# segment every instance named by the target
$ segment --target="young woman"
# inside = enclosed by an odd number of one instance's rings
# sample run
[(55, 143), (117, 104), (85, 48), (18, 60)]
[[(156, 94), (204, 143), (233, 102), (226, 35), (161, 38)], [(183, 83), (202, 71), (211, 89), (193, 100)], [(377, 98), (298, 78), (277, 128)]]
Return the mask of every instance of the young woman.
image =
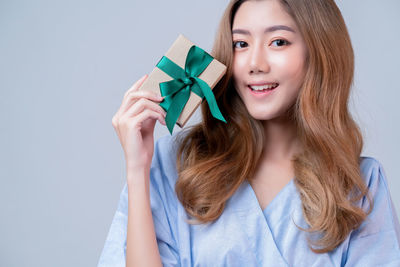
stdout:
[(158, 105), (162, 100), (161, 96), (138, 90), (145, 77), (136, 82), (127, 92), (120, 108), (112, 120), (125, 153), (127, 172), (127, 180), (99, 262), (99, 266), (214, 266), (400, 266), (400, 228), (387, 185), (384, 170), (378, 161), (369, 157), (360, 157), (363, 141), (360, 131), (350, 114), (347, 105), (354, 72), (354, 56), (349, 36), (341, 14), (333, 0), (232, 0), (223, 16), (212, 53), (214, 57), (228, 66), (227, 74), (214, 90), (220, 109), (227, 120), (227, 124), (213, 119), (205, 102), (202, 106), (203, 121), (197, 125), (172, 137), (158, 139), (154, 149), (153, 131), (156, 120), (164, 124), (165, 111)]

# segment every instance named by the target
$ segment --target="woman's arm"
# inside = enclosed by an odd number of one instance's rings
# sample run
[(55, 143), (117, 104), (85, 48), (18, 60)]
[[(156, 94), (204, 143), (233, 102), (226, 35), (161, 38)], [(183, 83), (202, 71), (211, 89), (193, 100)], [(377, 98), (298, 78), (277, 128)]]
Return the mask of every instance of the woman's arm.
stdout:
[(131, 169), (127, 171), (128, 199), (128, 215), (127, 236), (126, 259), (126, 267), (141, 266), (162, 266), (160, 255), (157, 244), (153, 221), (150, 203), (149, 186), (149, 172)]
[(154, 138), (153, 136), (156, 120), (165, 125), (165, 112), (159, 104), (163, 99), (161, 95), (148, 91), (140, 91), (139, 89), (148, 75), (145, 75), (132, 86), (125, 94), (121, 105), (119, 109), (112, 119), (112, 124), (116, 131), (124, 152), (127, 169), (128, 209), (126, 260), (126, 266), (162, 266), (155, 233), (150, 202), (150, 191), (149, 187), (150, 169), (154, 147)]

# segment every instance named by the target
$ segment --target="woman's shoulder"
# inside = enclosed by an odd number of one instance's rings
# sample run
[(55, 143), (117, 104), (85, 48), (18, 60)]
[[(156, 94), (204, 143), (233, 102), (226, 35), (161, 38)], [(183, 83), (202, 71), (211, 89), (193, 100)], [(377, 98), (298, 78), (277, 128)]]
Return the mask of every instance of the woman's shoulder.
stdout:
[[(367, 156), (361, 156), (360, 159), (360, 169), (362, 177), (365, 183), (368, 188), (369, 194), (372, 198), (375, 203), (385, 199), (385, 202), (389, 202), (388, 205), (391, 205), (390, 201), (391, 199), (389, 187), (384, 168), (379, 160), (373, 157)], [(366, 200), (364, 197), (363, 202), (363, 206), (366, 207), (367, 205)]]
[(172, 134), (174, 135), (167, 134), (158, 138), (155, 144), (154, 152), (154, 156), (158, 157), (157, 159), (159, 160), (166, 161), (166, 163), (175, 165), (177, 157), (179, 148), (185, 138), (190, 132), (187, 130), (182, 130), (182, 131)]
[[(369, 193), (373, 201), (372, 210), (367, 219), (363, 224), (358, 231), (360, 236), (366, 236), (386, 230), (395, 230), (396, 237), (400, 239), (400, 226), (397, 217), (397, 213), (393, 204), (385, 171), (381, 163), (376, 158), (365, 156), (361, 158), (360, 167), (363, 178), (368, 188)], [(364, 196), (362, 203), (362, 207), (366, 210), (369, 204)], [(400, 240), (396, 241), (400, 243)]]
[(172, 135), (172, 136), (168, 134), (161, 137), (156, 140), (154, 147), (153, 162), (152, 166), (156, 165), (168, 171), (173, 171), (172, 167), (176, 169), (176, 165), (177, 155), (180, 143), (181, 136), (177, 134)]
[(154, 152), (151, 166), (150, 171), (150, 179), (153, 186), (159, 190), (162, 186), (166, 191), (174, 192), (175, 184), (178, 178), (177, 163), (178, 150), (181, 142), (182, 134), (173, 134), (172, 136), (168, 134), (157, 139), (154, 146)]
[(171, 156), (172, 153), (176, 155), (177, 147), (177, 139), (175, 134), (174, 136), (168, 135), (164, 135), (156, 140), (155, 143), (154, 154), (158, 156), (159, 157), (165, 158), (166, 157)]
[[(346, 266), (353, 266), (357, 265), (370, 266), (390, 266), (397, 266), (400, 261), (400, 226), (397, 214), (392, 201), (385, 173), (381, 163), (376, 159), (372, 157), (361, 157), (360, 167), (371, 197), (373, 202), (371, 212), (358, 228), (352, 231), (346, 257)], [(362, 207), (365, 211), (369, 205), (364, 196), (362, 203)], [(374, 253), (379, 250), (378, 254)]]
[(384, 186), (387, 190), (387, 184), (386, 175), (383, 167), (380, 161), (373, 157), (367, 156), (361, 156), (360, 159), (360, 170), (365, 183), (369, 188), (370, 190), (373, 189), (379, 185)]

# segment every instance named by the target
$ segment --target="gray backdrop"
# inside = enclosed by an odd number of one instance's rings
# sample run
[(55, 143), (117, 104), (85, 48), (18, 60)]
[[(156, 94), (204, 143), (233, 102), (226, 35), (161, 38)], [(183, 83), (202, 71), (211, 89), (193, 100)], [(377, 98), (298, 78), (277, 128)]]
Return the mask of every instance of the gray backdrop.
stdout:
[[(211, 49), (218, 22), (228, 1), (203, 0), (199, 1), (71, 1), (29, 0), (9, 1), (0, 0), (0, 7), (0, 173), (1, 180), (0, 193), (0, 266), (96, 266), (125, 180), (125, 165), (122, 148), (111, 124), (112, 117), (119, 107), (124, 93), (140, 76), (151, 71), (156, 63), (181, 32), (206, 51)], [(400, 166), (397, 162), (398, 140), (400, 136), (399, 117), (399, 84), (400, 0), (347, 0), (338, 2), (349, 28), (356, 54), (356, 73), (354, 90), (351, 101), (351, 110), (364, 131), (365, 147), (363, 154), (377, 158), (384, 165), (395, 207), (400, 215)], [(157, 125), (155, 137), (167, 134), (166, 128)], [(199, 119), (198, 112), (191, 123)]]

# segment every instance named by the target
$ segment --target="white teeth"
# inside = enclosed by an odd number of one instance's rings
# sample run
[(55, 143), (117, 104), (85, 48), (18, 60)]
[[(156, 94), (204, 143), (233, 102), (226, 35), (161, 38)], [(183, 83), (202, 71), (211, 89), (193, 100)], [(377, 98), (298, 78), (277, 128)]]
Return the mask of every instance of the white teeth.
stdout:
[(272, 89), (277, 87), (279, 85), (277, 84), (272, 84), (270, 85), (262, 85), (258, 86), (254, 85), (249, 87), (253, 90), (261, 91), (262, 90)]

